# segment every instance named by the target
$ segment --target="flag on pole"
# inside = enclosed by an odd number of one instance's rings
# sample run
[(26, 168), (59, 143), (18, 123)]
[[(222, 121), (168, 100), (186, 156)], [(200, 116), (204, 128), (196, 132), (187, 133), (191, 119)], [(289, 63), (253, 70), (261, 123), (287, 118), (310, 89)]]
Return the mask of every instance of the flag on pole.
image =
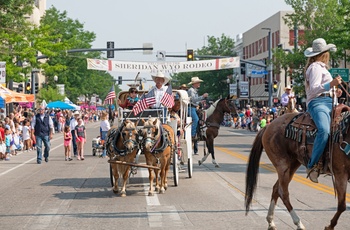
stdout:
[(154, 92), (154, 88), (147, 93), (148, 94), (143, 94), (136, 104), (134, 105), (133, 110), (132, 110), (135, 116), (146, 109), (147, 108), (152, 105), (156, 104), (155, 94)]
[(111, 88), (104, 101), (105, 106), (107, 104), (111, 105), (114, 104), (114, 100), (116, 97), (114, 85), (114, 83)]
[(164, 106), (168, 108), (172, 108), (174, 105), (174, 96), (172, 94), (172, 89), (171, 85), (169, 85), (161, 100), (161, 102)]

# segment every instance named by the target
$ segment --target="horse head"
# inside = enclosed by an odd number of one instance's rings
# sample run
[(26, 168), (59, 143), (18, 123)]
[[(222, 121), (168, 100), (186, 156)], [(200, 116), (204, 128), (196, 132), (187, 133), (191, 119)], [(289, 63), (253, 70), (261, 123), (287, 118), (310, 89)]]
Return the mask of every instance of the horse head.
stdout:
[(144, 125), (141, 132), (143, 137), (143, 146), (144, 150), (151, 152), (157, 143), (157, 142), (160, 138), (160, 131), (161, 123), (159, 119), (157, 118), (151, 118), (144, 122)]
[(122, 142), (127, 153), (129, 153), (135, 150), (137, 147), (138, 146), (137, 141), (138, 134), (135, 123), (129, 120), (125, 120), (127, 121), (124, 121), (122, 130), (121, 131), (121, 137), (123, 141)]
[(288, 101), (286, 113), (291, 113), (298, 112), (297, 108), (296, 107), (296, 101), (295, 96), (288, 96), (289, 100)]
[(227, 96), (228, 97), (224, 99), (225, 106), (224, 107), (224, 112), (226, 112), (232, 114), (237, 114), (236, 106), (235, 104), (235, 100), (229, 98), (231, 97)]

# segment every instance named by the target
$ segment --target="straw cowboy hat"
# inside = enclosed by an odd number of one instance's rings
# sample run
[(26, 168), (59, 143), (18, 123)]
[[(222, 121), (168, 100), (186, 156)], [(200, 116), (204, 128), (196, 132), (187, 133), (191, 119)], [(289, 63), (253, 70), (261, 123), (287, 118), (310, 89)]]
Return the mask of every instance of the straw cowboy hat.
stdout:
[(289, 84), (286, 88), (285, 86), (285, 90), (289, 90), (287, 89), (291, 90), (292, 88)]
[(156, 77), (160, 78), (164, 78), (164, 82), (163, 85), (165, 85), (172, 79), (169, 77), (164, 75), (164, 73), (160, 71), (157, 71), (157, 73), (153, 75), (151, 75), (154, 82)]
[(192, 77), (191, 80), (191, 82), (187, 84), (190, 85), (197, 83), (203, 82), (203, 80), (202, 80), (197, 77)]
[(304, 55), (307, 57), (312, 57), (327, 51), (330, 51), (335, 52), (336, 50), (336, 46), (333, 44), (326, 44), (326, 41), (322, 38), (317, 38), (319, 39), (315, 39), (312, 44), (312, 47), (307, 48), (304, 52)]
[(186, 84), (182, 84), (180, 87), (180, 89), (187, 89), (188, 88)]

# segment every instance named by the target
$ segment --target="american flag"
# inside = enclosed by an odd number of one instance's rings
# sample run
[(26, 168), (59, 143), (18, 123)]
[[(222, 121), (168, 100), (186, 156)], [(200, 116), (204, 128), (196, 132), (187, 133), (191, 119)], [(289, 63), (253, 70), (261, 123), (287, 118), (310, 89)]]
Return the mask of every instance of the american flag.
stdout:
[(132, 110), (135, 116), (146, 109), (147, 108), (152, 105), (156, 104), (155, 94), (154, 92), (154, 88), (147, 93), (148, 94), (143, 94), (136, 104), (134, 105), (133, 110)]
[(105, 106), (106, 104), (110, 104), (110, 105), (114, 104), (114, 100), (116, 97), (114, 85), (112, 85), (112, 86), (104, 101)]
[(174, 96), (172, 94), (172, 89), (171, 85), (169, 85), (161, 100), (161, 102), (164, 106), (168, 108), (172, 108), (174, 105)]

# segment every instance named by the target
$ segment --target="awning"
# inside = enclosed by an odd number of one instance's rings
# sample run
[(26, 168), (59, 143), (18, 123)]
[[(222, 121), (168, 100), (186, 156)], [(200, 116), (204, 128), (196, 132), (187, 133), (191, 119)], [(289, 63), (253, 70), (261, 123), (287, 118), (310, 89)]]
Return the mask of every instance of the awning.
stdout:
[(35, 100), (34, 94), (26, 94), (18, 93), (0, 85), (0, 97), (4, 99), (5, 101), (5, 103), (9, 103), (16, 102), (14, 103), (25, 102), (34, 102)]
[(0, 99), (0, 108), (5, 108), (5, 101), (1, 96)]
[(56, 109), (60, 109), (75, 110), (75, 107), (64, 102), (60, 101), (54, 101), (56, 102), (52, 102), (48, 103), (46, 107), (49, 108)]

